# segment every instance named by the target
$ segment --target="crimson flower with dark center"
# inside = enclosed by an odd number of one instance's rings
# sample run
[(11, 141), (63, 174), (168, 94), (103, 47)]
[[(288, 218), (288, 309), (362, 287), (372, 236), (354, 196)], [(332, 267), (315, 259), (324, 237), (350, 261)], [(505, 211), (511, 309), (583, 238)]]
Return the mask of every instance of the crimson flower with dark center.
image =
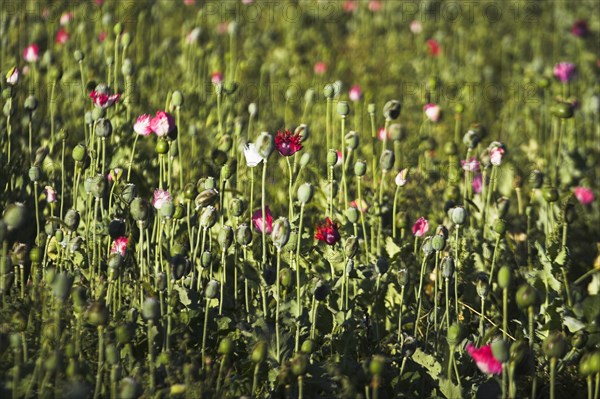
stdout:
[(318, 240), (323, 241), (327, 244), (332, 246), (339, 242), (341, 238), (338, 229), (338, 225), (331, 220), (330, 218), (326, 218), (325, 223), (318, 225), (316, 230), (315, 237)]
[(287, 130), (282, 131), (284, 132), (278, 131), (275, 140), (275, 144), (278, 151), (281, 155), (286, 156), (290, 156), (303, 148), (303, 147), (300, 143), (302, 136), (298, 133), (295, 134)]

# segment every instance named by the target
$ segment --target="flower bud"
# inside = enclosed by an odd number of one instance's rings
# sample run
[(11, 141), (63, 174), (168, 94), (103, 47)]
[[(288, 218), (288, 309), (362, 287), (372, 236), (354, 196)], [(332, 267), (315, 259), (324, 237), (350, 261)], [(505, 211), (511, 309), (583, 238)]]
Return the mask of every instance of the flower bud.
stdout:
[(216, 224), (218, 216), (218, 212), (214, 206), (211, 205), (204, 208), (200, 217), (200, 226), (204, 228), (209, 229), (213, 227)]
[(349, 114), (350, 110), (348, 103), (345, 101), (338, 101), (337, 106), (337, 113), (343, 118), (347, 116)]
[(394, 120), (398, 118), (400, 114), (401, 110), (401, 104), (399, 101), (395, 100), (390, 100), (384, 105), (383, 110), (383, 114), (387, 121), (388, 120)]
[(551, 111), (552, 115), (560, 119), (569, 119), (573, 117), (574, 113), (574, 108), (572, 104), (564, 102), (561, 102), (551, 107), (550, 111)]
[(233, 231), (231, 227), (226, 225), (224, 226), (223, 226), (219, 232), (218, 236), (218, 240), (217, 240), (222, 250), (223, 251), (227, 251), (233, 242)]
[(447, 256), (442, 259), (441, 269), (443, 278), (448, 279), (452, 278), (453, 275), (455, 270), (455, 262), (453, 257), (451, 257)]
[(337, 151), (333, 149), (329, 149), (327, 153), (327, 164), (330, 168), (331, 167), (335, 166), (338, 160), (338, 156)]
[(309, 339), (308, 339), (304, 341), (301, 346), (301, 352), (302, 352), (309, 355), (313, 353), (315, 348), (315, 343), (313, 340)]
[(351, 259), (355, 257), (357, 253), (358, 249), (358, 241), (357, 237), (353, 236), (351, 236), (346, 239), (344, 246), (344, 253), (347, 258)]
[(247, 246), (251, 243), (252, 239), (252, 233), (250, 228), (246, 223), (242, 223), (244, 224), (239, 225), (236, 233), (236, 239), (237, 243), (243, 247)]
[(503, 266), (499, 269), (497, 277), (498, 285), (501, 289), (505, 289), (509, 287), (512, 279), (512, 272), (509, 266)]
[(77, 162), (83, 162), (83, 161), (87, 155), (87, 149), (85, 145), (83, 144), (78, 144), (73, 148), (72, 155), (73, 159)]
[(26, 98), (26, 99), (24, 103), (24, 107), (26, 111), (30, 112), (30, 113), (36, 110), (38, 106), (38, 101), (36, 97), (32, 95), (31, 95)]
[(310, 153), (306, 152), (304, 152), (301, 157), (299, 163), (301, 168), (303, 168), (307, 166), (310, 163), (311, 157)]
[(217, 297), (219, 293), (219, 282), (215, 280), (210, 280), (207, 284), (205, 291), (205, 297), (208, 299), (212, 299), (217, 298)]
[(208, 251), (204, 251), (201, 256), (201, 266), (205, 268), (208, 268), (210, 265), (212, 261), (212, 253)]
[(262, 132), (257, 139), (255, 143), (255, 146), (259, 154), (266, 160), (271, 154), (275, 148), (275, 144), (273, 136), (267, 132)]
[(358, 162), (357, 160), (354, 166), (354, 170), (355, 176), (360, 177), (364, 176), (366, 173), (367, 166), (365, 161), (359, 160)]
[(40, 180), (41, 176), (40, 168), (37, 166), (31, 166), (28, 172), (29, 177), (32, 182), (36, 182)]
[(255, 344), (251, 354), (251, 359), (253, 363), (259, 364), (265, 361), (267, 353), (267, 344), (264, 340), (260, 340)]
[(519, 308), (524, 309), (533, 306), (537, 303), (537, 291), (533, 286), (526, 284), (522, 284), (519, 288), (516, 293), (516, 302)]
[(280, 279), (282, 285), (287, 288), (291, 286), (293, 278), (292, 272), (289, 268), (285, 268), (280, 270), (279, 280)]
[(579, 349), (583, 349), (585, 346), (588, 340), (588, 333), (584, 330), (580, 330), (575, 333), (571, 339), (571, 344), (574, 348)]
[(184, 101), (183, 95), (181, 91), (179, 91), (177, 90), (173, 92), (171, 96), (171, 104), (176, 107), (180, 107), (183, 105)]
[(384, 172), (388, 172), (392, 169), (394, 165), (395, 159), (394, 153), (390, 150), (385, 149), (381, 155), (380, 160), (380, 165), (382, 169)]
[(349, 221), (350, 222), (354, 224), (355, 223), (357, 223), (360, 215), (358, 209), (354, 207), (350, 206), (346, 211), (346, 215)]
[(499, 339), (491, 343), (491, 348), (493, 356), (501, 363), (507, 363), (509, 359), (510, 355), (509, 348), (509, 343), (503, 339)]
[(234, 348), (234, 344), (233, 342), (230, 338), (226, 337), (220, 341), (218, 349), (218, 353), (222, 355), (226, 355), (231, 354)]
[(454, 322), (449, 328), (447, 332), (447, 341), (450, 347), (454, 347), (459, 344), (462, 338), (462, 329), (459, 323)]
[(549, 358), (562, 358), (567, 350), (567, 343), (562, 333), (554, 331), (550, 332), (542, 344), (542, 349), (545, 355)]
[(477, 276), (476, 281), (476, 290), (478, 295), (482, 299), (486, 297), (489, 292), (490, 289), (488, 277), (485, 273), (481, 273)]
[(314, 193), (314, 189), (312, 185), (309, 183), (303, 183), (298, 189), (297, 195), (298, 199), (301, 204), (305, 204), (311, 201), (312, 198)]
[(285, 246), (289, 239), (290, 235), (290, 225), (288, 219), (284, 217), (280, 217), (275, 221), (273, 222), (272, 229), (271, 237), (273, 241), (275, 247), (279, 250), (284, 246)]

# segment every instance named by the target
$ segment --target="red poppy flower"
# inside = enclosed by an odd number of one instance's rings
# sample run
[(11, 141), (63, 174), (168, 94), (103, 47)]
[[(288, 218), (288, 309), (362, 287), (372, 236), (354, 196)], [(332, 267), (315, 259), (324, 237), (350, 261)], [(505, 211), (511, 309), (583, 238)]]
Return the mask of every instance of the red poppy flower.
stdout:
[(440, 45), (438, 41), (434, 39), (428, 39), (426, 43), (429, 48), (429, 51), (430, 55), (434, 56), (438, 56), (440, 53), (441, 49)]
[(278, 151), (281, 155), (286, 156), (290, 156), (303, 148), (303, 147), (300, 143), (302, 137), (299, 133), (295, 134), (287, 130), (282, 131), (284, 132), (278, 131), (275, 140), (275, 144)]
[(330, 219), (326, 217), (325, 223), (317, 225), (317, 230), (315, 236), (317, 240), (323, 241), (329, 245), (334, 245), (339, 242), (341, 238), (339, 233), (337, 224)]

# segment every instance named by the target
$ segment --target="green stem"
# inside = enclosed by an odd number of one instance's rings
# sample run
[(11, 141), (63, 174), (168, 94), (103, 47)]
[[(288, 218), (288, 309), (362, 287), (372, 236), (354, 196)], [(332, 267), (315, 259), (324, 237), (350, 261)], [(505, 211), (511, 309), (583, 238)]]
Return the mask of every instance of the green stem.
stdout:
[(261, 191), (262, 189), (261, 196), (261, 201), (262, 223), (262, 261), (264, 267), (267, 263), (266, 234), (266, 226), (267, 228), (266, 219), (265, 205), (266, 191), (266, 181), (267, 163), (267, 159), (263, 160), (262, 184)]
[(101, 393), (102, 377), (102, 372), (104, 360), (104, 330), (103, 326), (98, 326), (97, 330), (98, 334), (98, 366), (96, 376), (96, 382), (94, 394), (94, 399), (99, 398)]
[(397, 200), (399, 192), (400, 186), (397, 186), (395, 191), (393, 203), (392, 225), (392, 238), (396, 240), (396, 230), (397, 232), (396, 223), (397, 204)]
[(550, 399), (555, 399), (555, 379), (556, 365), (557, 361), (556, 357), (552, 357), (550, 360)]
[(206, 333), (208, 321), (209, 300), (210, 299), (206, 298), (205, 307), (205, 311), (203, 327), (202, 342), (201, 354), (202, 358), (202, 369), (204, 369), (205, 365), (205, 351), (206, 337)]
[(280, 342), (279, 319), (279, 315), (280, 311), (279, 311), (281, 299), (280, 294), (280, 272), (281, 254), (281, 250), (278, 246), (277, 251), (277, 255), (276, 278), (276, 312), (275, 316), (276, 340), (277, 349), (276, 350), (276, 354), (277, 362), (280, 362)]
[(417, 295), (417, 314), (416, 318), (414, 322), (414, 330), (413, 335), (416, 339), (417, 334), (422, 304), (422, 296), (421, 298), (423, 282), (425, 272), (425, 268), (426, 262), (428, 255), (424, 255), (422, 260), (420, 274), (419, 287)]
[(127, 175), (127, 181), (130, 182), (131, 166), (132, 168), (133, 159), (136, 147), (136, 145), (140, 135), (136, 133), (130, 156), (129, 161)]
[[(363, 230), (365, 250), (365, 255), (366, 259), (368, 259), (369, 251), (368, 236), (364, 217), (364, 212), (361, 210), (359, 210), (360, 214), (361, 221), (361, 225)], [(361, 185), (362, 177), (358, 176), (357, 177), (357, 188), (358, 200), (359, 204), (362, 204), (362, 197), (361, 190), (362, 192)]]

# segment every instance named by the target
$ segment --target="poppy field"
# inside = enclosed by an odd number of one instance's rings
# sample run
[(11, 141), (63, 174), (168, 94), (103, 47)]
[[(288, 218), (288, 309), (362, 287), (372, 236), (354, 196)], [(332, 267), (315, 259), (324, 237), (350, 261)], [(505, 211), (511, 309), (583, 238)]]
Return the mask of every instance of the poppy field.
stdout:
[(15, 1), (0, 1), (0, 246), (0, 398), (329, 398), (360, 399), (407, 398), (600, 398), (600, 29), (600, 5), (594, 1), (342, 0), (149, 0)]

